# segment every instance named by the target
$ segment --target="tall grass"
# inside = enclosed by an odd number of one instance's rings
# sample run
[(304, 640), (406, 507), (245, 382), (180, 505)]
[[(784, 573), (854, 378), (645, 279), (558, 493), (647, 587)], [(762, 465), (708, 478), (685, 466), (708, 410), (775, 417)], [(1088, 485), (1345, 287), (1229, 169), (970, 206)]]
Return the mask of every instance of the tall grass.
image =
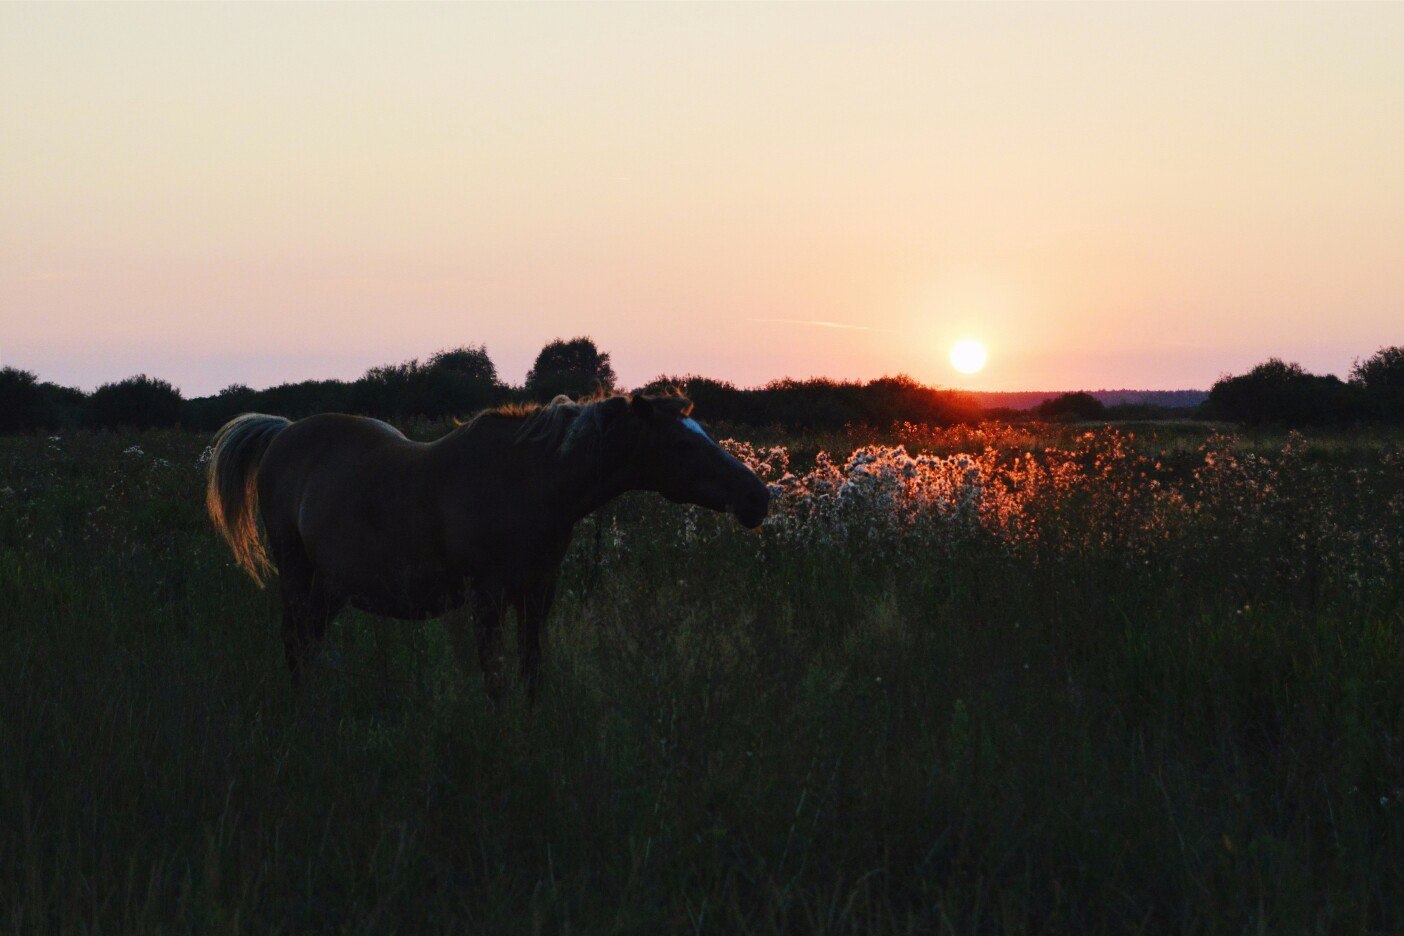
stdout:
[[(349, 614), (338, 620), (306, 696), (293, 698), (277, 642), (276, 593), (257, 591), (239, 572), (201, 513), (199, 456), (207, 440), (179, 433), (0, 440), (0, 931), (253, 931), (1200, 932), (1397, 931), (1404, 927), (1404, 615), (1398, 571), (1404, 556), (1404, 462), (1397, 441), (1375, 437), (1207, 439), (1203, 430), (993, 430), (980, 437), (907, 428), (884, 439), (967, 462), (907, 464), (887, 449), (848, 462), (846, 449), (884, 438), (795, 439), (776, 523), (761, 535), (638, 495), (605, 513), (601, 573), (591, 591), (592, 530), (577, 537), (550, 632), (546, 691), (533, 711), (517, 699), (495, 713), (453, 667), (440, 629)], [(977, 479), (979, 503), (962, 517), (912, 507), (910, 481), (952, 471), (952, 496)], [(827, 447), (838, 488), (822, 490), (814, 454)]]

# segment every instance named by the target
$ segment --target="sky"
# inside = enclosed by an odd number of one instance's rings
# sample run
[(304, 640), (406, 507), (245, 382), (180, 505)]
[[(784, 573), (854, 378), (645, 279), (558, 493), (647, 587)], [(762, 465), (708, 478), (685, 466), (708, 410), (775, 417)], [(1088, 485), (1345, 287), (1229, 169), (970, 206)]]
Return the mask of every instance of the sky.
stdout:
[[(189, 395), (316, 377), (355, 377), (371, 366), (483, 342), (506, 380), (519, 383), (538, 349), (553, 337), (594, 336), (627, 386), (664, 374), (702, 373), (752, 386), (783, 375), (867, 378), (902, 372), (928, 383), (974, 389), (1200, 388), (1273, 355), (1344, 376), (1355, 359), (1404, 340), (1404, 5), (1137, 4), (1039, 5), (72, 5), (0, 5), (0, 361), (84, 389), (140, 371), (169, 379)], [(956, 373), (947, 351), (966, 337), (986, 344), (990, 363), (976, 376)]]

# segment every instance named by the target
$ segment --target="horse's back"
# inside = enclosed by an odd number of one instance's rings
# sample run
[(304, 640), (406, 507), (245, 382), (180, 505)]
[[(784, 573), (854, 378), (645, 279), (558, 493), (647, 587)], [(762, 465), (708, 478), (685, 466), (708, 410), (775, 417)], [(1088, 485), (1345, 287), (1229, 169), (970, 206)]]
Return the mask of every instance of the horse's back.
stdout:
[(309, 553), (344, 550), (364, 554), (371, 550), (377, 538), (399, 539), (396, 534), (408, 525), (418, 532), (433, 519), (424, 515), (426, 509), (422, 478), (426, 446), (411, 441), (393, 427), (378, 420), (341, 414), (324, 414), (298, 420), (281, 433), (267, 451), (259, 470), (260, 500), (265, 525), (271, 537), (297, 538)]
[(277, 442), (280, 448), (306, 448), (310, 443), (353, 449), (398, 442), (413, 445), (399, 430), (387, 423), (374, 418), (338, 413), (324, 413), (303, 418), (292, 423), (281, 435)]
[(287, 554), (325, 587), (366, 611), (409, 618), (436, 614), (462, 600), (466, 581), (474, 577), (515, 582), (565, 549), (570, 527), (541, 520), (546, 496), (539, 477), (540, 457), (513, 443), (516, 424), (482, 423), (459, 430), (434, 443), (416, 443), (382, 421), (327, 413), (294, 422), (275, 439), (259, 469), (259, 493), (264, 522), (274, 554)]
[(265, 454), (260, 467), (261, 497), (271, 495), (276, 499), (319, 477), (334, 477), (358, 469), (368, 460), (394, 458), (397, 450), (415, 447), (397, 429), (379, 420), (329, 412), (295, 421), (275, 438)]

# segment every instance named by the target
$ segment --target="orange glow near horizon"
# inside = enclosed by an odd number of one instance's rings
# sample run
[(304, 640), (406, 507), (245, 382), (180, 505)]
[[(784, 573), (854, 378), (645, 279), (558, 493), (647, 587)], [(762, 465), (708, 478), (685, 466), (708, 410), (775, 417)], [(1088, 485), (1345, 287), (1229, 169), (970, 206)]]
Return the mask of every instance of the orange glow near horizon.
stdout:
[(1275, 355), (1337, 375), (1381, 346), (1403, 341), (1404, 255), (1397, 228), (1404, 211), (1403, 5), (84, 5), (4, 4), (0, 18), (0, 362), (85, 388), (142, 371), (169, 379), (190, 395), (316, 377), (355, 377), (371, 366), (483, 342), (505, 381), (518, 382), (549, 339), (589, 334), (610, 354), (622, 383), (636, 387), (661, 374), (704, 374), (752, 386), (780, 376), (867, 379), (898, 372), (937, 385), (953, 376), (943, 350), (974, 334), (998, 353), (960, 383), (971, 390), (1197, 388)]

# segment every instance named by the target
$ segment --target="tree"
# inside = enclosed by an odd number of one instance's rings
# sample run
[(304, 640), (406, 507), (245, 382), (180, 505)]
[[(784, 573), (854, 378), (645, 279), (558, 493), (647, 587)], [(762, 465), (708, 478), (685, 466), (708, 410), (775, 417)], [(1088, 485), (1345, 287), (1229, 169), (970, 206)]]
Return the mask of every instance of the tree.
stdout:
[(57, 429), (81, 426), (87, 397), (78, 389), (59, 385), (51, 382), (41, 382), (38, 386), (40, 397), (40, 410), (39, 427)]
[(1090, 393), (1083, 391), (1062, 394), (1056, 397), (1044, 400), (1036, 409), (1039, 418), (1049, 421), (1095, 420), (1105, 416), (1106, 406)]
[(904, 373), (872, 380), (861, 389), (862, 421), (875, 426), (880, 426), (895, 422), (909, 422), (942, 425), (973, 421), (980, 419), (980, 409), (974, 398), (963, 392), (926, 386)]
[(1273, 423), (1291, 425), (1340, 423), (1353, 418), (1358, 411), (1353, 390), (1334, 375), (1319, 376), (1308, 373), (1299, 365), (1272, 358), (1242, 375), (1224, 377), (1215, 383), (1205, 404), (1205, 413), (1211, 417), (1247, 423)]
[(87, 401), (88, 420), (93, 426), (104, 427), (152, 428), (174, 426), (180, 421), (183, 402), (180, 392), (167, 381), (149, 377), (143, 374), (100, 386)]
[(437, 353), (426, 362), (415, 360), (372, 368), (353, 385), (353, 408), (358, 412), (389, 418), (412, 416), (438, 417), (474, 411), (496, 402), (502, 394), (495, 367), (483, 346), (466, 346)]
[(469, 381), (494, 386), (498, 384), (498, 375), (494, 364), (488, 354), (484, 345), (469, 345), (437, 352), (429, 360), (427, 369), (456, 374)]
[(213, 396), (191, 399), (185, 403), (186, 421), (191, 427), (208, 430), (216, 429), (236, 416), (259, 409), (258, 394), (244, 384), (232, 384)]
[(1394, 346), (1381, 349), (1369, 358), (1355, 363), (1350, 382), (1361, 391), (1365, 408), (1371, 415), (1396, 420), (1404, 419), (1404, 346)]
[(11, 367), (0, 368), (0, 433), (30, 432), (41, 426), (43, 401), (36, 375), (30, 372)]
[(567, 341), (557, 339), (544, 346), (526, 377), (526, 389), (529, 396), (545, 402), (559, 394), (577, 397), (593, 393), (613, 391), (616, 381), (616, 376), (610, 362), (609, 354), (600, 352), (591, 338), (578, 337)]
[(713, 421), (725, 420), (738, 421), (745, 419), (747, 392), (738, 389), (733, 383), (694, 375), (677, 376), (669, 375), (660, 375), (638, 390), (650, 394), (680, 392), (691, 400), (706, 420)]

